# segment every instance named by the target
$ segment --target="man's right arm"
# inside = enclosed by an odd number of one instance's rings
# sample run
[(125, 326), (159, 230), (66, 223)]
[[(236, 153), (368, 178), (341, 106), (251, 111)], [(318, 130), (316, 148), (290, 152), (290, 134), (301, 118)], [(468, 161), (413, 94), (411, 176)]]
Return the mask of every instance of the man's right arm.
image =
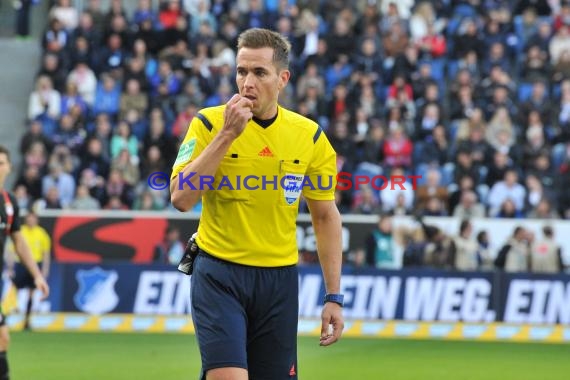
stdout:
[(180, 211), (184, 212), (190, 210), (198, 201), (201, 197), (204, 189), (201, 188), (200, 177), (207, 176), (213, 177), (217, 170), (224, 156), (235, 139), (240, 136), (249, 121), (253, 116), (251, 109), (253, 105), (251, 100), (236, 94), (228, 102), (224, 111), (224, 123), (221, 130), (196, 158), (187, 164), (177, 175), (173, 177), (170, 184), (171, 200), (172, 205)]
[[(228, 133), (220, 132), (196, 159), (188, 164), (170, 183), (171, 199), (172, 205), (177, 209), (184, 212), (190, 210), (200, 199), (204, 190), (200, 184), (200, 178), (206, 176), (214, 176), (225, 154), (233, 142), (233, 138)], [(185, 183), (185, 180), (190, 181), (192, 185)]]

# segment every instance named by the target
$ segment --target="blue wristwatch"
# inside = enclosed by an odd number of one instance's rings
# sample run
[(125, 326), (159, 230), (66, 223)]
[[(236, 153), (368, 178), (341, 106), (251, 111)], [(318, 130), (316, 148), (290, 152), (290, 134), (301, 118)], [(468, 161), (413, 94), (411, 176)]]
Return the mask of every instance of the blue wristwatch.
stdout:
[(344, 306), (344, 295), (342, 294), (326, 294), (324, 298), (324, 299), (323, 303), (332, 302), (336, 303), (342, 307)]

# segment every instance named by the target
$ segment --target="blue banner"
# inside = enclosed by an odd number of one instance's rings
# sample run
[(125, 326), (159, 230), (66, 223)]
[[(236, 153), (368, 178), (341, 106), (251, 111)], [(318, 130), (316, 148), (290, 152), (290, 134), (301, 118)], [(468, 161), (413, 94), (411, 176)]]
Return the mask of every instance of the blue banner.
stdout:
[[(342, 291), (345, 295), (345, 319), (379, 320), (430, 321), (483, 323), (496, 322), (546, 324), (570, 324), (570, 275), (556, 275), (506, 274), (495, 272), (449, 272), (422, 270), (409, 270), (387, 271), (371, 269), (356, 269), (347, 267), (343, 272), (341, 283)], [(58, 264), (52, 273), (60, 278), (52, 280), (51, 312), (81, 312), (96, 315), (112, 313), (131, 313), (147, 315), (181, 315), (190, 314), (190, 278), (178, 272), (175, 267), (163, 265), (103, 264), (92, 265), (82, 264)], [(301, 318), (319, 318), (324, 294), (324, 283), (319, 266), (300, 266), (299, 271), (299, 313)]]

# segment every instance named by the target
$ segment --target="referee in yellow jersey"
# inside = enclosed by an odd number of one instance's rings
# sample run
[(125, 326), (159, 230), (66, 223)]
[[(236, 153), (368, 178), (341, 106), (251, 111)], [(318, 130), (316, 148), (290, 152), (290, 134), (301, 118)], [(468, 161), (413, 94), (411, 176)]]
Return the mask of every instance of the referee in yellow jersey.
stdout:
[(334, 201), (336, 182), (336, 154), (322, 130), (316, 123), (279, 105), (278, 96), (290, 79), (289, 62), (290, 44), (283, 36), (270, 30), (253, 28), (239, 35), (236, 68), (236, 80), (239, 91), (227, 104), (201, 110), (191, 123), (174, 164), (170, 190), (172, 203), (179, 211), (189, 211), (200, 198), (204, 204), (197, 239), (199, 250), (191, 280), (192, 313), (202, 360), (202, 379), (263, 380), (297, 379), (298, 272), (297, 267), (296, 221), (301, 193), (307, 200), (317, 238), (318, 252), (326, 289), (323, 301), (320, 345), (325, 346), (335, 343), (340, 337), (344, 326), (342, 313), (343, 295), (339, 293), (342, 257), (341, 218)]
[[(33, 258), (42, 272), (44, 278), (48, 279), (51, 256), (51, 239), (45, 229), (39, 225), (37, 214), (30, 210), (25, 217), (24, 223), (20, 229), (22, 236), (28, 245)], [(17, 260), (14, 265), (13, 276), (13, 280), (14, 286), (18, 289), (29, 289), (29, 293), (24, 322), (24, 330), (30, 330), (30, 319), (33, 303), (33, 295), (35, 288), (34, 279), (25, 266)]]

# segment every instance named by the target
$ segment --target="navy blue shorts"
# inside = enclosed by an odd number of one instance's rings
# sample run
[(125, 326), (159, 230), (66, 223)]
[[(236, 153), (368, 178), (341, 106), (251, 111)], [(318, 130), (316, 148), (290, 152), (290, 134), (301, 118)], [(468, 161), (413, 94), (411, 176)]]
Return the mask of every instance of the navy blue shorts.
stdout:
[[(30, 288), (35, 288), (35, 284), (34, 279), (28, 270), (23, 264), (19, 263), (15, 263), (14, 268), (14, 275), (13, 282), (17, 289), (21, 289)], [(42, 262), (38, 263), (38, 264), (41, 269)]]
[(298, 271), (296, 266), (273, 268), (262, 268), (233, 264), (213, 257), (201, 251), (195, 261), (194, 271), (191, 279), (192, 315), (202, 361), (202, 380), (208, 370), (226, 367), (237, 367), (247, 369), (250, 380), (283, 380), (297, 379), (297, 336), (298, 314)]

